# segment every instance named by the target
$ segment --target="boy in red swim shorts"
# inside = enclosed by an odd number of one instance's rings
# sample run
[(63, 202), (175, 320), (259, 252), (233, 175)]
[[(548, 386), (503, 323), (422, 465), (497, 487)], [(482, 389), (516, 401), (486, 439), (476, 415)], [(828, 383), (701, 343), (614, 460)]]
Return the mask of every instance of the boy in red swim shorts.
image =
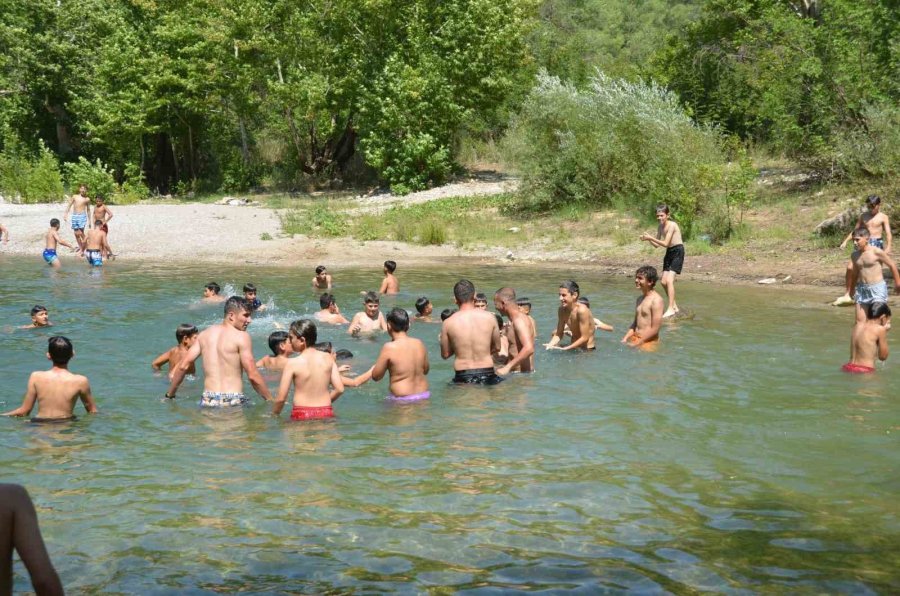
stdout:
[(873, 302), (865, 305), (866, 315), (866, 321), (855, 324), (851, 336), (851, 360), (841, 368), (846, 372), (853, 373), (867, 373), (874, 372), (875, 356), (882, 361), (887, 359), (889, 352), (886, 334), (891, 326), (891, 310), (885, 302)]
[(273, 405), (273, 415), (278, 416), (282, 410), (292, 383), (294, 387), (293, 404), (291, 420), (300, 420), (334, 418), (332, 403), (344, 392), (344, 386), (334, 357), (330, 354), (316, 350), (317, 330), (313, 321), (302, 319), (291, 323), (288, 336), (292, 350), (300, 355), (288, 360), (282, 374), (278, 392)]

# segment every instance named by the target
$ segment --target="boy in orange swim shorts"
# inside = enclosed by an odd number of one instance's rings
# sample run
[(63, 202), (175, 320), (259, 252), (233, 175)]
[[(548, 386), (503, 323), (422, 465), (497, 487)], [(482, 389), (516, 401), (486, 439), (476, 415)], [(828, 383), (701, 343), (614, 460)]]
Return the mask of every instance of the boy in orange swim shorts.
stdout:
[(662, 297), (655, 291), (654, 287), (658, 279), (657, 270), (651, 266), (642, 266), (635, 273), (635, 285), (641, 292), (641, 296), (636, 300), (635, 319), (622, 339), (621, 343), (646, 350), (652, 350), (658, 346), (660, 329), (664, 310), (664, 303)]
[(291, 348), (300, 356), (288, 360), (283, 371), (278, 392), (273, 405), (273, 415), (278, 416), (282, 410), (292, 383), (294, 385), (293, 406), (291, 416), (291, 420), (303, 420), (329, 418), (334, 418), (332, 404), (345, 390), (335, 359), (331, 354), (319, 351), (314, 348), (317, 338), (317, 327), (311, 320), (301, 319), (291, 323), (288, 338), (291, 343)]

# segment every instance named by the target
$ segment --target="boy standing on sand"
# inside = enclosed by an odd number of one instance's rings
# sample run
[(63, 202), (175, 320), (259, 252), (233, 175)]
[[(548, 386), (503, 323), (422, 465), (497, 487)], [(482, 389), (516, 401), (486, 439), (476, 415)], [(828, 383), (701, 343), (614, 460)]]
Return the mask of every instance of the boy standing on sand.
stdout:
[(45, 242), (45, 249), (42, 255), (46, 263), (55, 269), (59, 269), (61, 267), (57, 252), (57, 245), (64, 245), (73, 251), (77, 250), (74, 246), (63, 240), (59, 236), (59, 231), (60, 223), (58, 219), (54, 218), (50, 220), (50, 227), (46, 233)]
[(79, 187), (79, 194), (71, 196), (64, 213), (64, 221), (68, 221), (68, 212), (72, 209), (72, 219), (71, 226), (74, 232), (79, 251), (83, 253), (85, 246), (85, 228), (91, 228), (90, 217), (90, 199), (86, 194), (87, 189), (86, 185), (82, 184)]
[(666, 249), (663, 266), (662, 284), (668, 294), (668, 307), (663, 315), (664, 318), (673, 316), (679, 312), (675, 296), (675, 276), (681, 274), (685, 253), (680, 226), (669, 218), (669, 209), (667, 205), (661, 203), (656, 210), (656, 216), (659, 224), (656, 238), (648, 234), (641, 234), (640, 240), (647, 241), (656, 246)]
[(332, 289), (333, 282), (331, 274), (329, 273), (324, 265), (320, 265), (315, 268), (315, 275), (312, 281), (313, 289)]
[(663, 316), (663, 298), (653, 289), (658, 279), (658, 274), (655, 268), (651, 266), (642, 266), (635, 273), (635, 285), (641, 292), (641, 296), (636, 300), (635, 319), (620, 342), (634, 347), (638, 347), (645, 350), (655, 349), (659, 341), (659, 333)]
[(293, 351), (288, 333), (284, 331), (275, 331), (268, 336), (268, 344), (273, 354), (272, 356), (267, 355), (256, 362), (256, 366), (260, 368), (264, 368), (270, 371), (282, 371), (287, 364), (290, 355)]
[[(578, 349), (595, 350), (595, 329), (594, 318), (589, 308), (578, 301), (580, 289), (576, 282), (569, 280), (560, 284), (559, 291), (560, 306), (558, 310), (558, 322), (556, 330), (552, 333), (551, 340), (543, 346), (548, 350), (552, 349), (567, 350)], [(572, 340), (566, 347), (557, 346), (565, 334), (566, 325), (570, 329)]]
[(320, 298), (320, 304), (321, 310), (316, 313), (316, 318), (321, 322), (338, 325), (350, 323), (341, 313), (333, 295), (329, 293), (324, 293)]
[(365, 311), (356, 313), (350, 323), (348, 331), (351, 335), (357, 335), (361, 333), (371, 333), (379, 330), (383, 331), (387, 331), (387, 325), (384, 316), (380, 311), (380, 300), (377, 294), (373, 292), (367, 292), (364, 296), (364, 303)]
[(856, 229), (852, 238), (857, 249), (850, 255), (853, 268), (851, 274), (851, 287), (855, 287), (856, 315), (857, 324), (866, 321), (865, 309), (867, 304), (875, 302), (887, 302), (888, 296), (888, 291), (882, 267), (886, 266), (890, 268), (894, 281), (895, 293), (900, 294), (900, 273), (891, 258), (881, 249), (869, 243), (870, 233), (866, 227)]
[(291, 420), (304, 420), (328, 418), (334, 418), (332, 403), (340, 397), (345, 389), (333, 355), (316, 350), (317, 330), (314, 322), (304, 319), (291, 322), (289, 334), (292, 349), (300, 355), (288, 361), (283, 371), (277, 395), (273, 404), (272, 414), (277, 417), (282, 410), (292, 383), (294, 385), (293, 406), (291, 416)]
[(84, 255), (91, 267), (102, 267), (103, 263), (103, 256), (107, 255), (111, 252), (107, 241), (107, 235), (102, 229), (102, 223), (99, 219), (94, 221), (94, 227), (88, 231), (84, 244)]
[[(156, 358), (151, 364), (153, 371), (160, 371), (162, 366), (168, 362), (170, 374), (187, 354), (197, 339), (199, 332), (198, 328), (191, 324), (182, 323), (176, 328), (176, 339), (178, 344), (165, 352)], [(192, 361), (185, 373), (192, 375), (196, 373), (195, 365)]]
[[(107, 246), (109, 246), (108, 241), (108, 236), (109, 230), (108, 225), (108, 221), (112, 219), (113, 215), (111, 211), (105, 204), (104, 196), (98, 194), (95, 199), (94, 219), (102, 222), (100, 227), (107, 236)], [(113, 259), (115, 256), (110, 249), (105, 257)]]
[(383, 265), (384, 279), (380, 287), (379, 292), (381, 294), (395, 294), (399, 293), (399, 282), (394, 274), (396, 267), (396, 262), (392, 260), (386, 260)]
[(97, 413), (98, 409), (93, 399), (88, 379), (84, 376), (71, 373), (68, 369), (68, 363), (74, 355), (73, 345), (66, 337), (56, 336), (48, 340), (47, 358), (53, 362), (50, 371), (36, 371), (31, 374), (23, 402), (20, 407), (3, 414), (5, 416), (28, 416), (37, 401), (38, 413), (32, 422), (48, 422), (73, 420), (75, 403), (80, 398), (87, 412), (92, 414)]
[(21, 327), (21, 329), (31, 329), (52, 326), (49, 320), (49, 316), (47, 308), (42, 305), (35, 305), (30, 312), (32, 324)]
[[(854, 229), (865, 228), (869, 231), (869, 244), (881, 249), (890, 255), (892, 247), (892, 234), (888, 216), (880, 211), (881, 198), (876, 195), (869, 195), (866, 200), (867, 212), (861, 214)], [(851, 284), (853, 265), (851, 258), (847, 264), (845, 275), (845, 294), (836, 300), (833, 305), (840, 306), (852, 303), (852, 295), (855, 287)], [(842, 250), (852, 238), (854, 233), (852, 230), (839, 246)]]
[(841, 368), (846, 372), (853, 373), (867, 373), (874, 372), (875, 357), (885, 362), (889, 353), (886, 333), (891, 327), (891, 310), (885, 302), (875, 302), (867, 305), (866, 310), (867, 318), (865, 322), (858, 323), (854, 326), (851, 336), (851, 352), (850, 361)]

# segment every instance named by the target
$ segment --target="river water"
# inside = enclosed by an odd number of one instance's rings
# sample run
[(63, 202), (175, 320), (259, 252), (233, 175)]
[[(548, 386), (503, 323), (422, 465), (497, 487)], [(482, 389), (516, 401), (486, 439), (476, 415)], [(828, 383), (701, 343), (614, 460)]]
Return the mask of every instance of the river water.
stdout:
[[(35, 302), (49, 306), (54, 333), (72, 338), (76, 352), (71, 369), (89, 376), (101, 413), (63, 425), (41, 426), (18, 419), (0, 419), (0, 481), (24, 483), (35, 501), (51, 556), (68, 591), (154, 594), (246, 591), (252, 593), (498, 593), (518, 590), (676, 592), (874, 593), (900, 591), (900, 411), (896, 354), (872, 376), (849, 376), (838, 369), (847, 358), (852, 310), (824, 306), (830, 295), (786, 289), (681, 283), (678, 303), (697, 312), (695, 319), (664, 326), (660, 351), (641, 353), (619, 346), (637, 295), (631, 279), (581, 271), (448, 265), (397, 272), (405, 292), (381, 305), (412, 308), (418, 295), (430, 296), (437, 312), (450, 305), (452, 284), (463, 275), (489, 294), (507, 283), (532, 300), (542, 342), (554, 327), (558, 282), (573, 276), (592, 301), (596, 315), (617, 328), (614, 334), (598, 333), (598, 350), (590, 355), (539, 351), (536, 372), (487, 388), (449, 386), (452, 364), (439, 359), (438, 325), (416, 324), (411, 332), (430, 347), (432, 400), (400, 405), (385, 402), (386, 382), (348, 390), (337, 403), (335, 421), (300, 423), (273, 419), (262, 403), (237, 411), (201, 411), (195, 406), (203, 381), (186, 381), (174, 403), (161, 400), (167, 381), (150, 370), (149, 361), (175, 343), (174, 329), (182, 321), (204, 326), (221, 321), (221, 308), (197, 305), (203, 284), (211, 280), (237, 288), (251, 280), (274, 308), (250, 326), (257, 358), (268, 352), (265, 339), (275, 327), (318, 310), (317, 296), (308, 285), (313, 272), (212, 267), (160, 267), (121, 263), (92, 274), (79, 264), (54, 274), (38, 260), (3, 257), (0, 348), (1, 409), (18, 407), (30, 371), (46, 367), (46, 330), (18, 330)], [(333, 264), (339, 305), (348, 317), (361, 308), (358, 290), (378, 288), (380, 271), (342, 271)], [(355, 353), (354, 370), (361, 373), (373, 361), (383, 340), (351, 339), (341, 328), (327, 328), (319, 336)], [(30, 589), (23, 566), (16, 562), (16, 590)]]

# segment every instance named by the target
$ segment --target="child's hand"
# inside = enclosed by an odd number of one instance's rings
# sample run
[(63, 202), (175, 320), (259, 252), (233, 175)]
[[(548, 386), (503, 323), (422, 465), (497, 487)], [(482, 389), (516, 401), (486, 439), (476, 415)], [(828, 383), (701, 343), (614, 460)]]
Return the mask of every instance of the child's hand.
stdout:
[(346, 364), (344, 365), (339, 366), (338, 371), (341, 373), (348, 372), (351, 370), (351, 366)]

